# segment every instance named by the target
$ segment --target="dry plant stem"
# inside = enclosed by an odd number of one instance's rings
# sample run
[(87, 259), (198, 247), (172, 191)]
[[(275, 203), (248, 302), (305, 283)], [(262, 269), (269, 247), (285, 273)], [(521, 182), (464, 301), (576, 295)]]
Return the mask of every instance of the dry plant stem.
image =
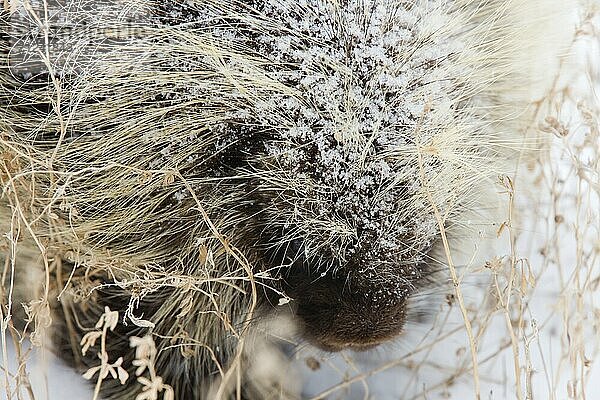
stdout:
[(440, 235), (443, 243), (444, 251), (448, 264), (448, 268), (450, 272), (456, 298), (459, 304), (470, 346), (474, 384), (475, 398), (480, 400), (480, 387), (478, 366), (477, 353), (477, 344), (472, 330), (472, 326), (468, 315), (460, 287), (460, 283), (452, 257), (445, 229), (445, 223), (429, 189), (425, 176), (423, 160), (423, 148), (420, 142), (420, 128), (424, 119), (430, 108), (429, 101), (425, 106), (415, 132), (419, 169), (420, 179), (425, 193), (434, 213), (440, 231)]
[[(359, 373), (359, 369), (351, 357), (347, 356), (347, 354), (342, 354), (342, 356), (345, 362), (354, 372)], [(364, 389), (364, 394), (363, 398), (364, 400), (368, 400), (370, 396), (369, 395), (369, 386), (367, 380), (365, 379), (366, 380), (361, 380), (360, 382)]]
[[(406, 400), (415, 400), (420, 399), (427, 398), (427, 394), (446, 385), (449, 385), (462, 375), (469, 372), (474, 368), (471, 367), (464, 367), (460, 368), (445, 380), (435, 385), (428, 387), (421, 392)], [(508, 348), (509, 344), (507, 343), (499, 347), (495, 352), (484, 358), (479, 363), (483, 365), (489, 361), (492, 361), (507, 348)]]
[(12, 398), (11, 388), (9, 376), (8, 357), (8, 353), (6, 335), (6, 326), (7, 316), (5, 317), (2, 309), (0, 307), (1, 329), (2, 351), (3, 361), (4, 379), (5, 391), (8, 400), (11, 400)]
[[(516, 394), (518, 399), (522, 400), (522, 389), (519, 356), (519, 347), (517, 335), (515, 333), (510, 314), (510, 301), (513, 289), (513, 284), (515, 279), (516, 267), (515, 236), (512, 227), (512, 221), (514, 202), (514, 185), (512, 180), (508, 177), (504, 177), (503, 182), (509, 198), (508, 209), (508, 219), (500, 228), (506, 227), (509, 233), (510, 246), (511, 250), (510, 263), (510, 274), (507, 287), (505, 291), (507, 298), (503, 300), (502, 292), (498, 283), (497, 274), (494, 274), (494, 281), (501, 307), (502, 307), (507, 329), (510, 335), (512, 351), (513, 351), (513, 361), (516, 384)], [(520, 314), (518, 329), (520, 329), (522, 321), (522, 311)]]
[(211, 231), (219, 240), (227, 252), (232, 255), (237, 262), (242, 266), (247, 274), (251, 287), (251, 304), (238, 343), (236, 355), (233, 362), (229, 367), (221, 383), (216, 395), (216, 399), (222, 399), (229, 382), (235, 374), (236, 380), (236, 399), (241, 400), (241, 380), (242, 368), (241, 363), (245, 339), (243, 335), (251, 322), (257, 303), (257, 291), (253, 272), (248, 262), (242, 254), (238, 254), (235, 248), (232, 248), (227, 240), (219, 233), (217, 228), (212, 222), (195, 193), (192, 187), (178, 171), (176, 174), (186, 187), (192, 196), (204, 220), (209, 227)]
[(50, 78), (56, 91), (56, 99), (50, 98), (50, 101), (58, 118), (60, 126), (60, 135), (53, 153), (48, 163), (49, 170), (52, 171), (52, 166), (53, 162), (66, 134), (66, 126), (61, 109), (61, 84), (55, 73), (50, 57), (49, 22), (49, 16), (47, 0), (43, 0), (44, 16), (43, 22), (32, 8), (28, 1), (24, 2), (25, 8), (35, 20), (42, 31), (44, 36), (44, 53), (39, 55), (44, 63), (49, 72)]
[[(13, 342), (17, 360), (19, 364), (16, 376), (16, 393), (19, 400), (22, 398), (20, 388), (24, 385), (31, 400), (35, 399), (27, 373), (26, 365), (26, 358), (22, 354), (21, 344), (17, 337), (17, 332), (12, 325), (12, 304), (17, 246), (17, 241), (20, 235), (20, 225), (17, 218), (17, 222), (12, 224), (10, 233), (5, 235), (9, 243), (9, 256), (5, 258), (2, 280), (0, 290), (3, 300), (5, 295), (6, 281), (6, 277), (10, 270), (10, 283), (8, 295), (6, 298), (7, 304), (1, 304), (6, 307), (7, 313), (6, 319), (2, 323), (2, 338), (5, 379), (5, 385), (7, 396), (11, 397), (9, 383), (6, 347), (6, 330), (8, 329)], [(13, 211), (13, 222), (17, 217)]]
[[(13, 217), (11, 221), (11, 231), (5, 236), (9, 242), (9, 254), (5, 261), (4, 269), (2, 275), (2, 303), (4, 303), (6, 280), (7, 275), (10, 274), (10, 280), (9, 291), (6, 300), (7, 304), (2, 304), (6, 309), (6, 316), (4, 316), (4, 308), (0, 309), (2, 352), (4, 371), (4, 381), (6, 395), (8, 400), (12, 399), (12, 392), (10, 383), (8, 359), (8, 354), (6, 332), (11, 321), (12, 299), (12, 293), (14, 285), (14, 277), (17, 247), (17, 241), (20, 234), (20, 225), (17, 219), (16, 228), (14, 222), (15, 220), (13, 211)], [(17, 385), (17, 393), (20, 391)]]
[[(385, 364), (379, 367), (345, 380), (337, 385), (328, 389), (309, 399), (310, 400), (323, 400), (333, 393), (351, 385), (351, 384), (365, 380), (370, 377), (392, 368), (402, 365), (406, 359), (419, 353), (426, 349), (431, 348), (434, 344), (429, 344), (421, 348), (416, 349), (406, 354), (402, 357)], [(414, 400), (418, 398), (425, 398), (426, 393), (442, 386), (448, 382), (453, 381), (462, 375), (473, 370), (472, 365), (471, 367), (461, 368), (450, 377), (435, 385), (428, 388), (412, 397), (410, 400)], [(494, 353), (482, 360), (482, 363), (492, 360), (510, 345), (507, 343), (500, 346)], [(462, 329), (461, 326), (444, 335), (439, 338), (441, 341)]]
[[(445, 314), (443, 319), (441, 323), (439, 321), (439, 316), (436, 317), (436, 322), (432, 326), (426, 335), (422, 339), (419, 345), (422, 345), (425, 341), (427, 336), (429, 336), (436, 326), (445, 326), (448, 321), (451, 311), (450, 306)], [(413, 370), (412, 376), (407, 385), (408, 387), (415, 382), (418, 378), (419, 372), (422, 368), (422, 364), (418, 364)], [(432, 347), (427, 348), (423, 356), (423, 359), (429, 359), (430, 353), (431, 355), (435, 347), (431, 346)], [(442, 333), (441, 331), (438, 331), (436, 338), (433, 342), (438, 341)]]
[[(18, 220), (24, 224), (40, 252), (44, 264), (45, 278), (43, 299), (47, 301), (49, 295), (50, 281), (50, 274), (46, 248), (35, 233), (31, 223), (28, 222), (23, 212), (23, 208), (17, 195), (18, 192), (12, 176), (10, 172), (5, 166), (4, 170), (6, 175), (9, 177), (10, 187), (14, 195), (11, 200), (11, 207), (18, 215)], [(6, 184), (3, 190), (7, 190)]]
[[(587, 293), (587, 288), (589, 279), (584, 279), (582, 284), (581, 269), (586, 267), (582, 257), (583, 251), (582, 246), (583, 242), (582, 233), (580, 229), (576, 227), (575, 232), (576, 248), (577, 246), (575, 275), (576, 287), (576, 310), (578, 315), (585, 315), (584, 306), (583, 293)], [(584, 343), (583, 328), (578, 320), (576, 333), (578, 345), (576, 346), (579, 357), (576, 357), (572, 364), (573, 370), (573, 376), (580, 376), (581, 384), (581, 393), (582, 399), (586, 400), (586, 395), (585, 391), (586, 385), (585, 359), (586, 360)], [(581, 221), (582, 203), (582, 197), (581, 178), (577, 180), (576, 214), (575, 221)], [(578, 375), (577, 371), (577, 358), (579, 358), (579, 364), (580, 370)]]
[[(16, 334), (16, 330), (11, 326), (10, 334), (13, 340), (13, 344), (16, 354), (16, 358), (18, 362), (17, 381), (17, 388), (25, 387), (30, 400), (35, 400), (35, 396), (33, 392), (32, 386), (26, 369), (27, 365), (27, 355), (22, 355), (22, 349), (21, 342), (17, 339)], [(21, 400), (20, 390), (17, 390), (17, 397)], [(29, 353), (29, 350), (26, 352)]]
[[(209, 352), (211, 358), (219, 372), (219, 376), (222, 378), (225, 374), (224, 370), (215, 354), (213, 349), (209, 346), (207, 346), (196, 341), (187, 338), (193, 342), (193, 345), (198, 346), (203, 348)], [(184, 347), (184, 345), (181, 344), (177, 345), (172, 345), (166, 346), (161, 350), (164, 351), (170, 349)], [(154, 336), (164, 339), (172, 339), (172, 336), (165, 336), (157, 334), (158, 333), (153, 333)], [(191, 346), (187, 342), (185, 346)]]
[[(5, 338), (6, 333), (5, 332), (6, 330), (2, 321), (1, 323), (1, 330), (0, 334), (2, 338), (2, 348), (3, 346), (2, 354), (3, 360), (4, 384), (5, 392), (7, 396), (7, 399), (10, 399), (11, 393), (9, 377), (8, 362), (6, 348), (5, 344), (6, 336)], [(7, 257), (5, 260), (3, 273), (2, 276), (2, 289), (1, 287), (2, 298), (4, 298), (4, 278), (9, 267), (11, 261), (11, 257)], [(0, 308), (0, 318), (2, 315), (2, 308)]]
[(534, 370), (532, 366), (531, 355), (531, 341), (536, 340), (539, 344), (539, 339), (537, 331), (535, 327), (535, 322), (532, 322), (532, 326), (534, 331), (530, 336), (525, 336), (524, 345), (524, 349), (527, 366), (525, 371), (526, 383), (525, 381), (526, 397), (527, 400), (533, 400), (533, 394), (532, 377)]
[[(76, 365), (82, 365), (79, 349), (77, 346), (76, 331), (73, 325), (71, 313), (66, 302), (60, 302), (60, 305), (63, 311), (65, 322), (68, 332), (70, 339), (70, 345), (74, 360)], [(62, 260), (60, 257), (56, 257), (54, 261), (54, 265), (56, 273), (56, 277), (57, 287), (61, 289), (60, 291), (61, 295), (66, 289), (68, 282), (63, 287), (62, 266)], [(60, 299), (60, 295), (59, 293), (58, 299)], [(77, 267), (73, 267), (73, 270)]]
[[(108, 324), (104, 324), (102, 331), (101, 342), (101, 354), (105, 354), (106, 352), (106, 337), (108, 328)], [(99, 373), (98, 379), (95, 386), (93, 398), (92, 400), (97, 400), (100, 393), (100, 390), (103, 379), (102, 374), (103, 373)]]

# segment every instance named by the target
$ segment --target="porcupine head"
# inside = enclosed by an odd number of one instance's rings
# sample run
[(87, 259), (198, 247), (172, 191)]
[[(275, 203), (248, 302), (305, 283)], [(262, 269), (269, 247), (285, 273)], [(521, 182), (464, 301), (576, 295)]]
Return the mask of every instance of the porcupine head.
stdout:
[[(243, 322), (251, 290), (238, 290), (218, 282), (230, 277), (233, 252), (255, 277), (255, 290), (267, 310), (286, 297), (285, 308), (293, 311), (300, 335), (324, 350), (368, 349), (402, 333), (413, 299), (447, 265), (447, 257), (439, 250), (442, 237), (468, 237), (480, 228), (469, 228), (467, 220), (491, 222), (484, 212), (494, 208), (497, 176), (504, 173), (523, 145), (522, 128), (530, 118), (528, 104), (552, 73), (552, 51), (543, 40), (560, 42), (555, 23), (566, 2), (519, 0), (453, 1), (309, 0), (197, 1), (187, 2), (139, 2), (119, 10), (152, 15), (132, 36), (87, 54), (85, 48), (71, 54), (86, 61), (86, 69), (66, 59), (61, 84), (61, 103), (20, 117), (23, 108), (7, 110), (12, 145), (27, 147), (53, 169), (37, 184), (51, 192), (60, 186), (64, 205), (52, 215), (69, 223), (52, 227), (54, 246), (70, 251), (76, 264), (110, 272), (118, 284), (95, 292), (99, 303), (125, 307), (151, 322), (134, 324), (138, 330), (151, 325), (163, 336), (179, 328), (220, 355), (231, 343), (229, 326)], [(205, 275), (209, 258), (215, 283), (203, 287), (191, 304), (171, 290), (152, 289), (131, 309), (131, 283), (142, 266), (172, 275)], [(31, 104), (48, 103), (48, 94), (38, 87), (20, 95)], [(96, 13), (92, 22), (125, 29), (111, 14)], [(173, 380), (180, 361), (193, 370), (193, 361), (174, 358), (164, 361)], [(452, 246), (456, 253), (468, 253), (471, 249)], [(182, 384), (181, 394), (196, 390)], [(39, 209), (48, 210), (41, 196)]]
[[(441, 234), (450, 241), (455, 260), (471, 257), (475, 247), (464, 240), (497, 229), (498, 176), (510, 173), (511, 162), (528, 141), (521, 136), (531, 117), (527, 103), (542, 92), (553, 70), (552, 51), (533, 50), (540, 43), (526, 43), (527, 38), (535, 40), (545, 28), (546, 39), (558, 37), (548, 33), (549, 16), (534, 17), (535, 2), (512, 1), (398, 2), (374, 1), (263, 1), (252, 4), (276, 29), (251, 37), (259, 54), (269, 57), (267, 77), (284, 86), (243, 110), (242, 126), (251, 120), (234, 139), (248, 147), (235, 148), (238, 174), (247, 176), (249, 198), (262, 262), (279, 269), (281, 291), (289, 297), (302, 336), (323, 350), (369, 349), (400, 334), (411, 311), (411, 298), (418, 296), (420, 290), (443, 281), (449, 255), (441, 251)], [(542, 70), (539, 61), (547, 60)]]

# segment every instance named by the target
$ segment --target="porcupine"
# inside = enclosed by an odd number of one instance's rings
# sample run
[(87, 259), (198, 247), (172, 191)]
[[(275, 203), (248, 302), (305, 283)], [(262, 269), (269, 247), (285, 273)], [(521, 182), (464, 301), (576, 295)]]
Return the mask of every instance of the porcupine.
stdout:
[[(174, 388), (176, 399), (204, 398), (219, 369), (227, 370), (256, 316), (274, 314), (280, 302), (293, 313), (301, 336), (324, 350), (368, 349), (401, 334), (412, 299), (445, 264), (436, 253), (442, 225), (447, 236), (466, 235), (465, 218), (489, 207), (487, 194), (497, 176), (506, 172), (523, 141), (518, 132), (530, 118), (527, 104), (540, 79), (534, 76), (547, 61), (539, 50), (541, 39), (552, 37), (551, 23), (565, 3), (553, 0), (433, 0), (399, 1), (368, 0), (124, 1), (106, 3), (65, 2), (3, 11), (3, 59), (0, 99), (4, 217), (26, 220), (48, 262), (56, 348), (85, 370), (98, 364), (97, 354), (79, 355), (79, 341), (95, 324), (107, 306), (125, 316), (108, 338), (110, 357), (122, 356), (133, 377), (132, 352), (127, 337), (152, 334), (158, 347), (157, 374)], [(103, 383), (103, 396), (117, 399), (134, 398), (141, 388), (132, 377), (125, 386), (110, 378)], [(263, 398), (257, 383), (247, 379), (243, 396)]]

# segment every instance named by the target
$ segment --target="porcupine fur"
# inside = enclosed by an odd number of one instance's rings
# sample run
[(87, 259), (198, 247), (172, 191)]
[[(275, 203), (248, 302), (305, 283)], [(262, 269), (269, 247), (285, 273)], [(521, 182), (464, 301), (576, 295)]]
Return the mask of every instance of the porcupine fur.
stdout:
[[(123, 318), (108, 338), (110, 358), (122, 356), (133, 378), (133, 353), (127, 337), (152, 334), (159, 350), (157, 373), (174, 388), (176, 399), (205, 398), (220, 369), (226, 372), (257, 316), (274, 314), (277, 309), (292, 309), (300, 335), (325, 350), (367, 349), (402, 333), (411, 296), (427, 285), (445, 265), (437, 249), (440, 233), (436, 209), (450, 238), (470, 235), (466, 220), (485, 214), (497, 176), (508, 172), (524, 142), (521, 132), (531, 118), (528, 105), (550, 63), (540, 43), (553, 37), (552, 25), (567, 3), (554, 0), (439, 0), (393, 1), (372, 0), (124, 1), (116, 2), (67, 2), (62, 11), (70, 35), (49, 35), (63, 51), (45, 51), (45, 38), (31, 11), (18, 7), (3, 11), (2, 54), (0, 144), (2, 153), (3, 219), (21, 222), (21, 230), (36, 238), (50, 274), (49, 291), (57, 350), (84, 370), (99, 364), (96, 353), (79, 354), (79, 341), (96, 323), (107, 305)], [(127, 386), (108, 378), (102, 385), (104, 397), (133, 400), (141, 387), (131, 377)], [(270, 389), (246, 378), (243, 396), (262, 399)], [(290, 303), (277, 308), (279, 300), (288, 297)]]

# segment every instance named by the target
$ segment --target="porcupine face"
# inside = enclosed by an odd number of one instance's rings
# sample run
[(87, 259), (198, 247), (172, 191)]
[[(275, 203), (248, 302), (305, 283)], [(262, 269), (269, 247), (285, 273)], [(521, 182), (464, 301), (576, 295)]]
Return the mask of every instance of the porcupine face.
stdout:
[[(302, 97), (280, 99), (278, 114), (287, 115), (292, 126), (279, 132), (276, 139), (265, 143), (266, 159), (257, 169), (266, 177), (259, 185), (257, 192), (271, 200), (264, 212), (269, 229), (275, 228), (275, 247), (281, 263), (290, 267), (283, 273), (286, 291), (296, 302), (296, 312), (304, 324), (304, 335), (323, 349), (335, 351), (345, 348), (363, 349), (374, 346), (399, 334), (404, 324), (407, 299), (424, 273), (424, 264), (437, 229), (429, 211), (416, 205), (421, 186), (414, 160), (405, 160), (400, 151), (415, 140), (413, 129), (423, 110), (423, 101), (412, 103), (409, 86), (417, 84), (418, 74), (402, 72), (398, 62), (406, 49), (398, 44), (409, 41), (414, 32), (406, 28), (416, 16), (398, 2), (376, 1), (348, 1), (337, 7), (331, 2), (319, 2), (290, 7), (291, 2), (274, 2), (265, 8), (265, 13), (283, 16), (295, 34), (269, 39), (266, 43), (283, 63), (290, 63), (298, 68), (290, 73), (287, 84), (302, 93)], [(298, 32), (311, 37), (304, 42), (298, 40)]]
[[(246, 197), (252, 199), (247, 225), (256, 229), (257, 245), (263, 251), (265, 268), (279, 267), (285, 293), (291, 297), (306, 337), (321, 348), (334, 351), (349, 347), (359, 349), (372, 347), (402, 332), (408, 299), (427, 273), (428, 254), (437, 233), (437, 224), (422, 192), (422, 179), (415, 147), (419, 135), (428, 136), (431, 132), (418, 132), (427, 101), (435, 106), (452, 88), (435, 76), (437, 66), (450, 56), (452, 45), (443, 43), (416, 47), (420, 15), (411, 2), (368, 0), (324, 1), (264, 0), (242, 7), (243, 22), (219, 19), (219, 9), (199, 13), (214, 23), (215, 36), (233, 38), (234, 43), (252, 43), (258, 56), (270, 60), (263, 68), (265, 79), (277, 88), (266, 98), (249, 100), (252, 106), (232, 112), (232, 121), (217, 127), (225, 137), (233, 130), (232, 141), (222, 153), (222, 163), (231, 166), (232, 174), (246, 178)], [(432, 174), (436, 165), (425, 163), (422, 174)], [(249, 99), (254, 93), (243, 93)]]
[(261, 227), (260, 242), (270, 266), (282, 265), (283, 288), (292, 299), (302, 323), (304, 335), (321, 348), (334, 351), (349, 347), (359, 349), (371, 347), (399, 334), (403, 328), (407, 300), (425, 271), (427, 255), (436, 233), (436, 225), (431, 212), (420, 195), (421, 183), (416, 159), (404, 153), (415, 141), (415, 130), (424, 108), (424, 99), (413, 98), (410, 86), (422, 84), (436, 58), (445, 54), (416, 55), (401, 66), (399, 61), (406, 58), (407, 45), (416, 33), (409, 28), (417, 17), (408, 7), (392, 1), (347, 1), (338, 6), (326, 1), (299, 3), (288, 1), (263, 2), (261, 13), (277, 20), (279, 29), (284, 25), (290, 31), (258, 35), (260, 53), (266, 53), (276, 63), (270, 76), (288, 87), (292, 93), (274, 96), (258, 106), (257, 120), (268, 129), (254, 136), (260, 138), (262, 158), (251, 162), (252, 176), (249, 194), (262, 206), (255, 217)]

